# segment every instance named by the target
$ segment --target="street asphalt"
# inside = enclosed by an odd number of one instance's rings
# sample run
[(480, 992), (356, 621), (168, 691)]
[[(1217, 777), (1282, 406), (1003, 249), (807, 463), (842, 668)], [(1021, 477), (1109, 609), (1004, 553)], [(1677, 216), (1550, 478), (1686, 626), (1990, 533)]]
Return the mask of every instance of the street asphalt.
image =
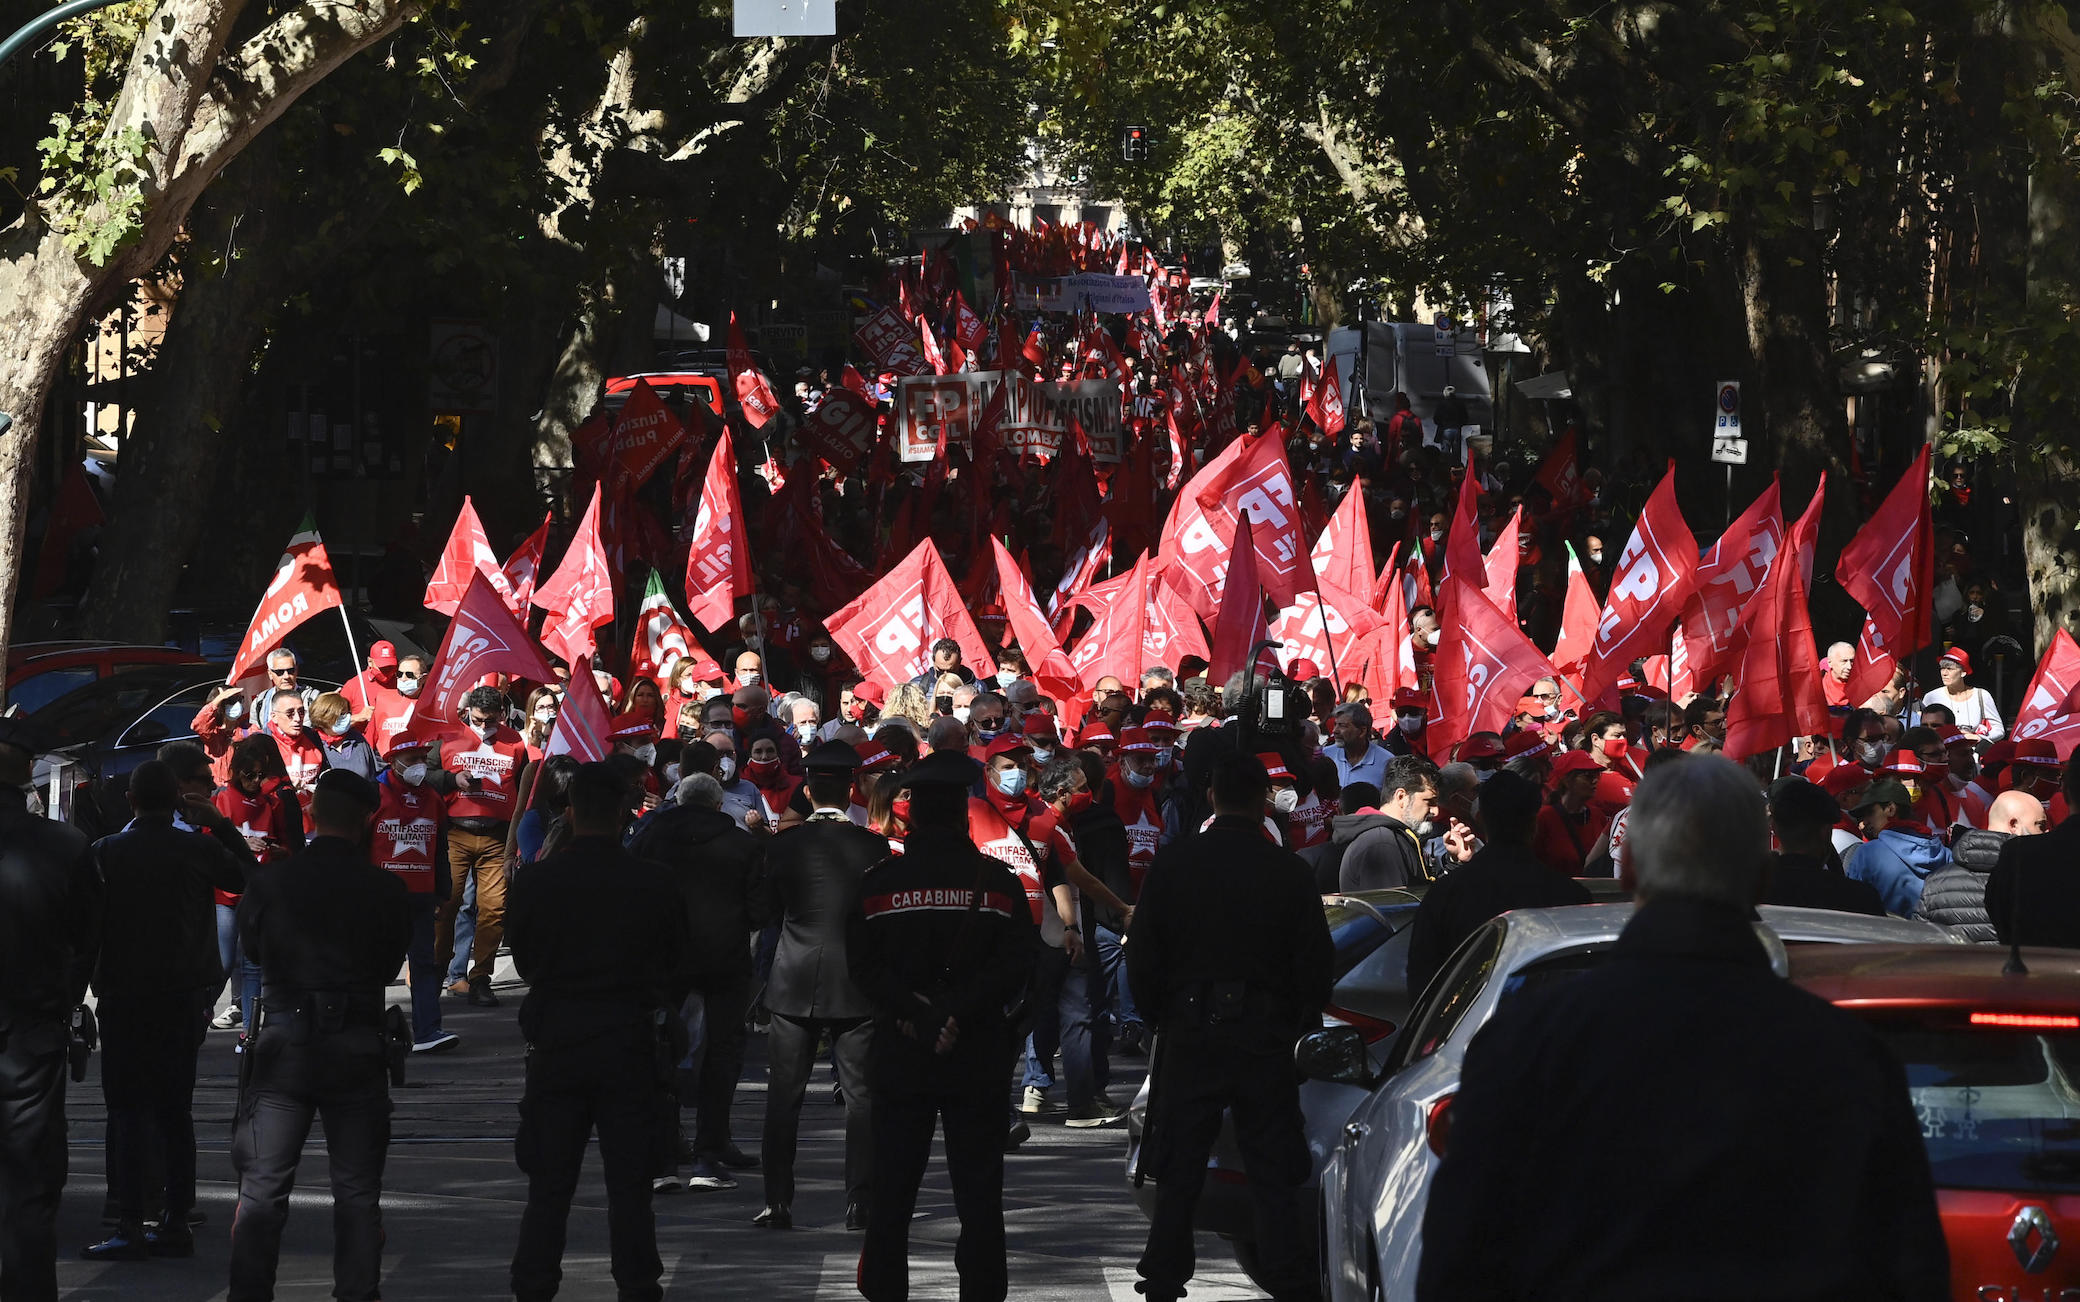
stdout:
[[(444, 1022), (463, 1039), (455, 1051), (412, 1059), (407, 1084), (397, 1091), (383, 1202), (386, 1236), (383, 1297), (390, 1302), (503, 1298), (526, 1188), (511, 1151), (524, 1070), (516, 1014), (523, 989), (502, 959), (498, 1009), (469, 1008), (460, 998), (444, 999)], [(749, 1224), (762, 1202), (757, 1172), (738, 1173), (738, 1189), (659, 1195), (655, 1203), (667, 1298), (851, 1299), (860, 1236), (843, 1229), (842, 1108), (834, 1105), (827, 1063), (812, 1081), (802, 1119), (794, 1231), (766, 1231)], [(1033, 1138), (1007, 1161), (1005, 1202), (1013, 1299), (1137, 1299), (1134, 1268), (1147, 1227), (1124, 1185), (1124, 1130), (1070, 1130), (1057, 1110), (1035, 1121)], [(79, 1260), (79, 1247), (102, 1238), (104, 1118), (95, 1068), (68, 1095), (71, 1173), (59, 1215), (59, 1284), (63, 1298), (133, 1302), (204, 1302), (226, 1296), (229, 1228), (237, 1191), (227, 1149), (235, 1095), (234, 1031), (210, 1031), (196, 1095), (202, 1225), (194, 1259), (102, 1265)], [(284, 1238), (277, 1296), (294, 1302), (331, 1296), (329, 1196), (321, 1127), (314, 1124)], [(936, 1152), (919, 1198), (912, 1240), (912, 1298), (952, 1300), (959, 1294), (951, 1253), (958, 1228), (940, 1154)], [(605, 1203), (595, 1148), (572, 1211), (561, 1298), (611, 1299)], [(1193, 1302), (1258, 1299), (1219, 1238), (1201, 1234)], [(732, 1116), (739, 1145), (755, 1152), (765, 1103), (764, 1035), (752, 1035)], [(1131, 1099), (1146, 1067), (1143, 1058), (1116, 1058), (1112, 1095)], [(409, 1002), (399, 985), (392, 1002)]]

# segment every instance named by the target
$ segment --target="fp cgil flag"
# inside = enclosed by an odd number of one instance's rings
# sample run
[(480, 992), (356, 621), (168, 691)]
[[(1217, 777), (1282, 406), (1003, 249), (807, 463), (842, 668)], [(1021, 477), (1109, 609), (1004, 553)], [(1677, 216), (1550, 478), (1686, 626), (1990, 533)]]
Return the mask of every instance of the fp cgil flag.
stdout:
[(490, 545), (470, 498), (466, 495), (448, 541), (425, 592), (423, 606), (445, 616), (453, 616), (476, 574), (482, 574), (511, 610), (511, 585)]
[(850, 656), (865, 677), (887, 686), (897, 685), (922, 675), (931, 665), (931, 643), (944, 636), (959, 643), (965, 664), (980, 678), (996, 672), (989, 651), (935, 545), (927, 538), (887, 575), (825, 621), (833, 641)]
[(1896, 660), (1928, 644), (1932, 634), (1933, 568), (1933, 527), (1928, 493), (1930, 450), (1926, 445), (1883, 503), (1841, 553), (1834, 573), (1842, 588), (1867, 611), (1848, 694), (1851, 704), (1863, 702), (1889, 683)]
[(502, 672), (537, 683), (553, 682), (554, 674), (537, 645), (516, 620), (485, 572), (474, 573), (454, 611), (441, 647), (435, 659), (431, 684), (419, 706), (424, 715), (439, 720), (455, 721), (462, 697), (488, 674)]
[(1699, 561), (1695, 585), (1682, 615), (1682, 632), (1693, 682), (1713, 682), (1730, 668), (1744, 613), (1763, 585), (1784, 542), (1779, 483), (1774, 477), (1770, 486), (1721, 536)]
[(2080, 743), (2080, 713), (2071, 709), (2073, 695), (2080, 690), (2080, 646), (2066, 630), (2059, 628), (2025, 693), (2023, 704), (2016, 717), (2012, 734), (2016, 741), (2043, 739), (2050, 742), (2059, 756), (2069, 756), (2074, 746)]
[(572, 664), (572, 674), (550, 735), (544, 747), (545, 755), (569, 754), (581, 762), (597, 762), (605, 759), (610, 749), (606, 739), (611, 729), (611, 718), (597, 686), (589, 656), (581, 656)]
[(1451, 748), (1476, 731), (1501, 731), (1530, 684), (1553, 673), (1550, 663), (1510, 620), (1470, 581), (1456, 576), (1447, 580), (1445, 601), (1454, 618), (1444, 626), (1434, 662), (1434, 686), (1440, 714), (1429, 721), (1426, 731), (1434, 759), (1448, 756)]
[(501, 569), (510, 593), (508, 603), (516, 618), (524, 620), (536, 585), (540, 564), (544, 555), (554, 513), (546, 513), (543, 523), (506, 561)]
[(730, 320), (726, 358), (733, 388), (746, 419), (753, 428), (761, 428), (779, 413), (779, 404), (767, 379), (754, 363), (741, 328), (733, 311)]
[(613, 578), (599, 532), (601, 493), (597, 484), (590, 504), (557, 570), (533, 597), (533, 604), (547, 611), (541, 634), (542, 643), (574, 667), (581, 656), (590, 657), (596, 649), (595, 628), (613, 621)]
[(234, 684), (273, 649), (294, 629), (315, 615), (344, 604), (325, 548), (316, 529), (314, 518), (308, 515), (289, 542), (241, 644), (225, 682)]
[(748, 543), (739, 526), (743, 518), (737, 475), (737, 461), (730, 433), (725, 428), (712, 451), (689, 547), (685, 584), (689, 613), (711, 632), (732, 619), (736, 600), (755, 590)]
[(1214, 619), (1238, 516), (1246, 510), (1251, 516), (1260, 583), (1278, 606), (1290, 605), (1303, 587), (1311, 587), (1310, 560), (1302, 534), (1300, 512), (1282, 441), (1273, 434), (1237, 438), (1198, 473), (1179, 496), (1164, 529), (1160, 555), (1181, 571), (1172, 580), (1202, 619)]
[(1666, 474), (1645, 505), (1627, 545), (1620, 554), (1583, 677), (1582, 694), (1592, 704), (1641, 656), (1663, 653), (1668, 645), (1668, 634), (1688, 598), (1698, 562), (1698, 548), (1675, 500), (1672, 459)]

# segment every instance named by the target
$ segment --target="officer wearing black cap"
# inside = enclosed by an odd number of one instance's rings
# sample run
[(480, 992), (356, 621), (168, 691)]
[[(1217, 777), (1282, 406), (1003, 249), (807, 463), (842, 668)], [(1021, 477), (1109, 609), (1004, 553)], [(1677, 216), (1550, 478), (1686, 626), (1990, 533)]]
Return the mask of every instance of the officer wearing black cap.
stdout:
[(828, 740), (805, 756), (806, 793), (813, 810), (804, 823), (775, 837), (768, 850), (767, 913), (782, 925), (763, 1001), (772, 1015), (768, 1044), (768, 1081), (762, 1147), (765, 1205), (754, 1222), (769, 1228), (790, 1228), (799, 1115), (820, 1037), (830, 1035), (846, 1112), (845, 1215), (847, 1229), (864, 1228), (872, 1147), (867, 1057), (873, 1036), (872, 1007), (849, 973), (846, 943), (846, 920), (864, 874), (889, 850), (885, 839), (852, 822), (848, 812), (862, 757), (850, 743)]
[(389, 1134), (389, 1045), (385, 1032), (385, 990), (405, 959), (411, 934), (408, 893), (402, 879), (370, 862), (367, 843), (380, 800), (375, 784), (347, 770), (329, 769), (318, 777), (309, 811), (312, 836), (302, 854), (253, 870), (236, 912), (243, 951), (263, 969), (262, 1019), (247, 1043), (247, 1073), (233, 1132), (232, 1157), (239, 1176), (239, 1196), (231, 1235), (230, 1302), (258, 1302), (272, 1297), (280, 1242), (298, 1161), (314, 1115), (323, 1119), (334, 1207), (334, 1293), (340, 1298), (374, 1298), (379, 1294), (382, 1235), (379, 1201)]
[(1007, 867), (976, 849), (968, 833), (968, 790), (980, 780), (981, 767), (964, 754), (939, 751), (907, 772), (910, 829), (903, 854), (885, 857), (865, 874), (848, 922), (847, 956), (851, 974), (875, 1012), (867, 1075), (872, 1091), (873, 1171), (857, 1287), (868, 1302), (895, 1302), (908, 1296), (908, 1233), (936, 1122), (944, 1122), (950, 1182), (962, 1229), (955, 1253), (964, 1302), (1001, 1302), (1009, 1289), (1002, 1207), (1004, 1066), (1012, 1051), (1005, 1009), (1018, 996), (1034, 967), (1037, 935), (1022, 886)]
[(0, 717), (0, 1297), (40, 1302), (57, 1298), (55, 1217), (67, 1170), (64, 1098), (71, 1014), (84, 995), (99, 949), (99, 891), (86, 836), (69, 825), (39, 817), (27, 807), (36, 746), (21, 723)]

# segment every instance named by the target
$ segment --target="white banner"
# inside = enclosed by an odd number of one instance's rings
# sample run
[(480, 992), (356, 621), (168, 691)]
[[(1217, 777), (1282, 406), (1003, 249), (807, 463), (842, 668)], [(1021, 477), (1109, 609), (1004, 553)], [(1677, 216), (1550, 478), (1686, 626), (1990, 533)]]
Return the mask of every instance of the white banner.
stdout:
[(1019, 309), (1058, 312), (1089, 310), (1104, 313), (1130, 313), (1152, 310), (1146, 281), (1140, 276), (1121, 276), (1099, 273), (1082, 273), (1066, 277), (1018, 278), (1015, 292), (1015, 304)]
[[(1081, 425), (1097, 463), (1118, 463), (1122, 460), (1124, 441), (1120, 384), (1109, 380), (1086, 380), (1065, 384), (1033, 382), (1020, 373), (1010, 373), (1011, 390), (998, 429), (1003, 447), (1016, 455), (1028, 451), (1051, 459), (1060, 452), (1072, 418)], [(901, 377), (897, 389), (897, 451), (902, 462), (929, 461), (934, 455), (943, 426), (947, 443), (972, 451), (970, 431), (1006, 379), (1005, 371), (989, 371)]]

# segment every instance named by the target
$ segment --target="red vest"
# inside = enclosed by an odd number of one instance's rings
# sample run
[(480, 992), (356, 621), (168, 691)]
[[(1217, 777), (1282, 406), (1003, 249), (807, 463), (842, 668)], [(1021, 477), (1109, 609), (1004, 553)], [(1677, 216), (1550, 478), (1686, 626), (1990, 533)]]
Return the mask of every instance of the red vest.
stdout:
[(387, 776), (378, 785), (381, 801), (373, 831), (371, 861), (400, 877), (413, 895), (431, 895), (435, 887), (434, 856), (436, 852), (443, 813), (442, 797), (427, 788), (410, 786)]
[(1127, 783), (1116, 767), (1112, 774), (1112, 785), (1114, 810), (1125, 826), (1128, 843), (1130, 873), (1137, 892), (1144, 877), (1156, 854), (1164, 824), (1163, 812), (1155, 786), (1138, 790)]
[(1003, 862), (1019, 879), (1036, 925), (1043, 925), (1043, 908), (1049, 904), (1038, 861), (1000, 811), (986, 798), (971, 796), (968, 803), (971, 841), (984, 853)]
[(393, 691), (371, 690), (372, 714), (365, 733), (378, 754), (387, 755), (395, 735), (410, 723), (417, 701)]
[[(270, 727), (269, 734), (275, 741), (283, 759), (290, 783), (306, 794), (315, 782), (319, 773), (325, 766), (324, 746), (308, 729), (301, 729), (287, 738)], [(308, 809), (307, 793), (303, 802)]]
[(447, 811), (450, 818), (477, 818), (509, 823), (517, 814), (515, 788), (526, 761), (527, 747), (517, 731), (502, 725), (491, 742), (483, 742), (472, 732), (443, 740), (442, 766), (459, 776), (467, 773), (483, 784), (477, 791), (458, 790), (447, 796)]

